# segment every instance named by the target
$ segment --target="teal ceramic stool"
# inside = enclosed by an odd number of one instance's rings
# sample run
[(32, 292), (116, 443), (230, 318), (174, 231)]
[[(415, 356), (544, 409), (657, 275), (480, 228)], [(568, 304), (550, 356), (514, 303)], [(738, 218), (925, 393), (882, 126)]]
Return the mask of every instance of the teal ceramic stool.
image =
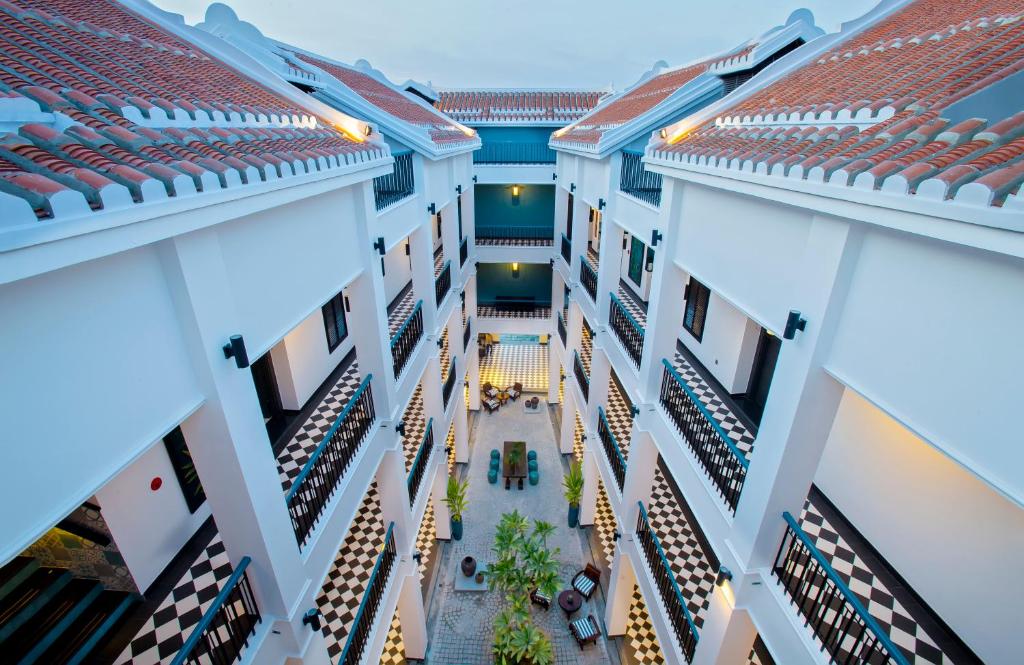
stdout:
[(537, 485), (539, 481), (539, 476), (537, 470), (531, 470), (528, 475), (529, 484), (533, 486)]
[(498, 471), (496, 467), (491, 467), (488, 472), (488, 480), (490, 484), (496, 484), (498, 477)]
[(537, 459), (537, 455), (536, 451), (532, 450), (530, 450), (527, 455), (527, 459), (530, 460), (535, 460)]
[(528, 461), (528, 470), (534, 472), (538, 471), (538, 463), (536, 459), (532, 459)]
[(490, 451), (490, 456), (491, 460), (496, 460), (500, 459), (500, 454), (498, 450), (496, 449), (492, 449), (491, 453)]
[(499, 461), (493, 458), (490, 462), (489, 468), (492, 470), (496, 470), (499, 469), (500, 465)]

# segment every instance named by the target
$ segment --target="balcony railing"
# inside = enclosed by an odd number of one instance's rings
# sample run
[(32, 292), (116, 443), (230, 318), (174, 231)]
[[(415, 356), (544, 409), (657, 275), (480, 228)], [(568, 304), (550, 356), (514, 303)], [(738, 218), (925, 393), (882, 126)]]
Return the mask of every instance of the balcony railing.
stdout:
[(636, 529), (636, 538), (650, 571), (672, 627), (687, 662), (691, 662), (699, 639), (697, 629), (659, 540), (649, 522), (648, 515), (642, 502), (639, 502), (639, 514)]
[(584, 286), (584, 290), (590, 295), (592, 301), (596, 303), (597, 281), (597, 274), (585, 257), (580, 256), (580, 283)]
[(583, 394), (585, 401), (589, 401), (589, 389), (590, 381), (585, 368), (577, 351), (574, 350), (573, 371), (578, 385)]
[(368, 435), (376, 418), (371, 387), (372, 374), (365, 378), (315, 450), (295, 480), (286, 496), (286, 502), (299, 546), (303, 547), (323, 511)]
[(468, 256), (468, 238), (463, 238), (460, 244), (459, 254), (460, 260), (460, 267), (464, 266), (467, 260)]
[(391, 575), (397, 555), (394, 537), (394, 522), (388, 528), (383, 548), (376, 561), (343, 651), (338, 662), (339, 665), (359, 665), (373, 630)]
[(172, 661), (172, 665), (189, 665), (229, 664), (240, 660), (243, 652), (262, 619), (246, 571), (252, 560), (246, 555), (241, 561)]
[(464, 326), (463, 338), (463, 342), (464, 352), (468, 347), (469, 343), (471, 339), (472, 323), (472, 317), (468, 317)]
[(440, 273), (435, 279), (435, 303), (439, 307), (450, 290), (451, 284), (451, 262), (447, 260), (444, 264)]
[(662, 187), (662, 175), (645, 170), (642, 160), (644, 153), (623, 150), (620, 184), (620, 190), (652, 206), (660, 206)]
[(557, 312), (557, 328), (559, 336), (562, 342), (563, 347), (566, 347), (567, 343), (567, 334), (566, 325), (563, 317), (561, 312)]
[(718, 424), (668, 360), (663, 359), (664, 368), (660, 402), (682, 435), (684, 440), (708, 474), (734, 513), (742, 490), (749, 462)]
[(416, 305), (413, 311), (407, 318), (390, 343), (393, 360), (393, 368), (396, 381), (400, 376), (423, 334), (422, 307), (422, 299)]
[(411, 151), (401, 153), (391, 153), (395, 161), (392, 173), (376, 177), (373, 181), (375, 204), (378, 211), (382, 210), (414, 194), (415, 190), (412, 156)]
[(481, 245), (519, 244), (542, 245), (550, 246), (553, 242), (554, 226), (512, 225), (493, 226), (487, 225), (477, 225), (476, 230), (476, 244)]
[(613, 330), (636, 367), (640, 368), (645, 331), (644, 327), (639, 324), (615, 294), (611, 293), (611, 305), (609, 315), (609, 322)]
[(409, 497), (410, 506), (414, 505), (423, 477), (431, 459), (434, 440), (432, 430), (432, 426), (433, 418), (428, 421), (419, 449), (413, 462), (407, 477), (407, 486)]
[(443, 385), (443, 391), (442, 389), (444, 407), (446, 411), (453, 392), (456, 381), (456, 359), (453, 357), (450, 365), (446, 379)]
[(478, 164), (554, 164), (556, 160), (555, 152), (549, 148), (546, 142), (531, 142), (499, 141), (495, 142), (485, 141), (480, 149), (473, 153), (473, 163)]
[(787, 526), (773, 569), (774, 574), (822, 645), (822, 649), (829, 653), (831, 662), (907, 665), (908, 661), (823, 556), (789, 512), (782, 514)]
[(566, 264), (571, 266), (571, 242), (564, 233), (561, 236), (561, 255), (564, 260)]
[(598, 413), (599, 417), (598, 426), (598, 434), (603, 446), (604, 452), (613, 473), (620, 493), (623, 489), (625, 477), (626, 462), (622, 454), (618, 441), (612, 432), (603, 407), (598, 407)]

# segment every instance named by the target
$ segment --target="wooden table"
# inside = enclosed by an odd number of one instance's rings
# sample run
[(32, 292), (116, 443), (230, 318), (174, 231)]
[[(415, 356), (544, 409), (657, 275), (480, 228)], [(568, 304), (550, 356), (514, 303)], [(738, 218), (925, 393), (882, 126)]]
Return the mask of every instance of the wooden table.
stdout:
[[(522, 489), (522, 482), (527, 474), (527, 460), (526, 445), (524, 441), (505, 441), (503, 447), (503, 475), (506, 480), (506, 489), (510, 489), (510, 483), (511, 479), (515, 478), (519, 480), (520, 489)], [(520, 461), (514, 465), (509, 463), (510, 453), (518, 448)]]
[(565, 613), (568, 618), (582, 607), (583, 601), (582, 595), (572, 588), (561, 592), (558, 597), (558, 602), (559, 606)]

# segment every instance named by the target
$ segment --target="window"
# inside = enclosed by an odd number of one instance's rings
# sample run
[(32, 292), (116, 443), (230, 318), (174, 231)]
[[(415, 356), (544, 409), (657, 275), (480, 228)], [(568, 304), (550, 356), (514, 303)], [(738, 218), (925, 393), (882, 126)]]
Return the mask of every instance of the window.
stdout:
[(459, 239), (460, 243), (464, 236), (463, 233), (462, 207), (461, 198), (461, 193), (457, 198), (457, 219)]
[(344, 295), (340, 292), (329, 301), (322, 307), (323, 316), (326, 333), (329, 352), (333, 352), (337, 347), (347, 336), (347, 327), (345, 315)]
[(702, 341), (710, 294), (708, 287), (691, 277), (686, 288), (686, 305), (683, 324), (684, 328), (694, 336), (698, 342)]
[(572, 240), (573, 215), (574, 209), (574, 197), (571, 192), (568, 196), (567, 216), (566, 227), (566, 235), (567, 239)]

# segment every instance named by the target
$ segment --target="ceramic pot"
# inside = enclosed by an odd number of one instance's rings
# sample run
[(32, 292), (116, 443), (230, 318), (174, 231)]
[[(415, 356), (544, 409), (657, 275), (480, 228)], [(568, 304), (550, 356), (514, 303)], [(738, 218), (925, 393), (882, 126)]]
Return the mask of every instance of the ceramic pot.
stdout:
[(463, 574), (467, 577), (472, 577), (476, 571), (477, 564), (475, 559), (471, 556), (466, 556), (461, 562), (461, 569)]
[(570, 505), (568, 511), (568, 524), (569, 528), (577, 528), (578, 523), (580, 508), (578, 505)]
[(462, 539), (463, 532), (463, 524), (461, 520), (459, 521), (452, 519), (451, 522), (451, 533), (452, 539), (457, 541)]

